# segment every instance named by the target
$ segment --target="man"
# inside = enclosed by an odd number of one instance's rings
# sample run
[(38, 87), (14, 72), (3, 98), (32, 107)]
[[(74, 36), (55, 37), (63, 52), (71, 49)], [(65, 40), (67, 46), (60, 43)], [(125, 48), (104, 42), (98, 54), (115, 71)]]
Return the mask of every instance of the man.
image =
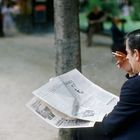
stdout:
[(122, 26), (124, 24), (121, 19), (117, 18), (118, 17), (113, 17), (112, 20), (111, 32), (112, 34), (112, 44), (111, 49), (113, 52), (118, 50), (122, 52), (126, 51), (125, 50), (124, 38), (125, 34), (123, 30), (124, 29), (119, 29), (119, 27), (117, 27), (121, 24)]
[(123, 55), (123, 56), (116, 54), (117, 57), (121, 57), (117, 60), (117, 66), (118, 66), (129, 73), (130, 75), (135, 74), (139, 74), (136, 76), (130, 77), (123, 85), (121, 89), (120, 95), (120, 99), (116, 106), (114, 108), (111, 113), (104, 117), (103, 121), (95, 124), (96, 125), (92, 128), (86, 129), (82, 129), (78, 130), (77, 135), (77, 140), (139, 140), (140, 138), (140, 29), (139, 29), (129, 33), (126, 37), (126, 48), (127, 56)]
[(100, 9), (98, 6), (95, 6), (91, 12), (89, 13), (87, 17), (88, 21), (88, 25), (87, 38), (87, 45), (90, 46), (92, 45), (92, 37), (95, 32), (97, 33), (98, 32), (102, 30), (102, 26), (103, 26), (102, 22), (106, 19), (106, 15), (105, 12), (104, 12), (101, 10)]

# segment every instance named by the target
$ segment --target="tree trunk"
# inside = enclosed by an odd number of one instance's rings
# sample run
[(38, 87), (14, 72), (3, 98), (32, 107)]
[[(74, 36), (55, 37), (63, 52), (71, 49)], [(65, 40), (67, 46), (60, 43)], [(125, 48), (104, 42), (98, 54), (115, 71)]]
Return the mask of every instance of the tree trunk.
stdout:
[(81, 69), (81, 65), (80, 46), (79, 25), (79, 1), (77, 0), (54, 0), (54, 12), (55, 18), (54, 16), (55, 24), (55, 35), (56, 51), (56, 73), (57, 75), (62, 74), (66, 72), (75, 68), (76, 68), (79, 70)]
[[(80, 72), (81, 70), (81, 59), (80, 44), (79, 25), (79, 0), (54, 0), (54, 16), (55, 30), (55, 34), (56, 54), (56, 66), (55, 71), (56, 69), (56, 75), (59, 75), (69, 71), (75, 68), (77, 68)], [(59, 132), (59, 140), (72, 140), (74, 136), (74, 129), (60, 129)]]

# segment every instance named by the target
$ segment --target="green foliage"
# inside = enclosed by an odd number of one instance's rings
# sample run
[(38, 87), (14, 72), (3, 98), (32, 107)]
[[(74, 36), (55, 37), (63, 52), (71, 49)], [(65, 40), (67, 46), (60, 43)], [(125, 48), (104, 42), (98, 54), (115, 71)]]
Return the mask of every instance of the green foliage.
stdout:
[(110, 1), (106, 2), (107, 3), (103, 2), (101, 4), (101, 8), (105, 11), (113, 16), (117, 16), (119, 13), (119, 8), (115, 1)]
[(133, 0), (133, 7), (134, 9), (131, 15), (132, 20), (140, 20), (140, 1), (138, 0)]
[(119, 8), (117, 4), (116, 5), (116, 0), (109, 0), (105, 1), (99, 0), (89, 0), (88, 5), (86, 8), (87, 13), (88, 12), (92, 10), (95, 6), (99, 6), (100, 8), (114, 16), (118, 15), (119, 11)]
[[(133, 11), (131, 15), (127, 16), (125, 16), (121, 15), (119, 7), (117, 3), (117, 0), (93, 0), (89, 0), (89, 4), (86, 8), (85, 11), (80, 13), (80, 28), (84, 31), (86, 31), (88, 24), (87, 19), (87, 15), (90, 10), (91, 12), (91, 8), (92, 10), (94, 6), (98, 5), (105, 11), (106, 11), (113, 16), (121, 17), (122, 18), (126, 19), (127, 22), (125, 23), (125, 27), (124, 27), (126, 32), (132, 31), (132, 30), (140, 28), (140, 0), (131, 0), (133, 8)], [(109, 30), (110, 30), (111, 24), (110, 22), (104, 22), (104, 29)], [(106, 1), (106, 3), (104, 2)]]

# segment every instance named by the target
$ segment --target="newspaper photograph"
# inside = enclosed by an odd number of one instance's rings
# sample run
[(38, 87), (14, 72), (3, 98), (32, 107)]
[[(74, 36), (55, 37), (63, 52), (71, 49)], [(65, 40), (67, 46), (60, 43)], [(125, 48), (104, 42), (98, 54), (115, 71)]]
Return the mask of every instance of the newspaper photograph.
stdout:
[(110, 112), (117, 103), (118, 101), (118, 97), (98, 86), (89, 80), (76, 69), (56, 77), (38, 89), (34, 91), (33, 90), (33, 94), (41, 100), (47, 103), (48, 105), (62, 113), (74, 119), (79, 119), (96, 122), (97, 121), (102, 121), (103, 117)]
[(94, 126), (94, 122), (91, 122), (83, 120), (76, 119), (72, 119), (65, 115), (50, 107), (44, 102), (38, 98), (37, 97), (33, 97), (26, 106), (30, 109), (37, 115), (49, 124), (57, 128), (71, 128), (92, 127)]

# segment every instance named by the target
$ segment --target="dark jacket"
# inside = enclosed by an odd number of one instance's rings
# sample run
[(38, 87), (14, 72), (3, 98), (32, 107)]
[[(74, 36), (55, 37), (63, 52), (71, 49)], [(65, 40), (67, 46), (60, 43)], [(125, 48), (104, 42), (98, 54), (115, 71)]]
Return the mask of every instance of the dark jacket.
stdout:
[(139, 140), (140, 138), (140, 76), (136, 76), (136, 77), (130, 79), (125, 82), (121, 89), (120, 100), (113, 110), (108, 116), (104, 118), (102, 123), (99, 124), (98, 129), (100, 129), (103, 134), (104, 134), (112, 140)]
[(96, 123), (94, 127), (92, 128), (90, 128), (82, 129), (77, 130), (77, 139), (75, 140), (140, 140), (140, 76), (136, 76), (136, 77), (128, 79), (124, 84), (121, 89), (120, 97), (120, 101), (118, 103), (114, 108), (112, 112), (105, 117), (101, 123)]
[(116, 24), (113, 23), (111, 29), (112, 35), (112, 39), (113, 43), (111, 47), (111, 49), (113, 52), (120, 51), (126, 54), (125, 47), (125, 37), (124, 39), (125, 33), (123, 31), (118, 28)]

